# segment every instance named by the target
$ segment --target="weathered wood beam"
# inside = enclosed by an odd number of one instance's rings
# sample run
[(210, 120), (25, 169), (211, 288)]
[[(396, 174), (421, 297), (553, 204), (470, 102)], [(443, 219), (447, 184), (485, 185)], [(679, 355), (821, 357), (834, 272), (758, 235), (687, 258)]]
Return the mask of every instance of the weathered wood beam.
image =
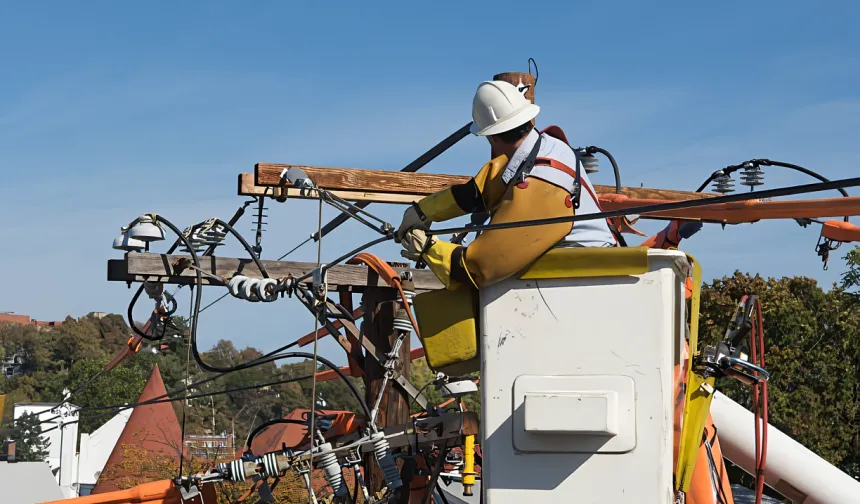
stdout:
[[(819, 199), (764, 201), (753, 200), (742, 202), (718, 204), (688, 209), (681, 209), (648, 213), (641, 216), (654, 219), (689, 219), (736, 224), (769, 219), (824, 218), (860, 214), (860, 197), (839, 197)], [(598, 194), (602, 209), (608, 211), (652, 205), (661, 203), (719, 196), (711, 193), (694, 193), (662, 189), (624, 188), (622, 195), (618, 195), (613, 192), (602, 192)], [(406, 204), (422, 199), (427, 193), (414, 194), (332, 190), (346, 200)], [(253, 174), (240, 174), (240, 194), (253, 196), (266, 194), (271, 195), (273, 188), (268, 186), (254, 186)], [(287, 188), (289, 197), (307, 198), (316, 194), (301, 195), (297, 189)], [(322, 180), (343, 185), (343, 182), (332, 181), (324, 174)], [(328, 170), (321, 168), (302, 167), (306, 170)], [(433, 182), (433, 187), (438, 187), (439, 183)], [(409, 174), (417, 177), (425, 174)], [(604, 186), (596, 186), (601, 191)], [(646, 197), (647, 193), (655, 197)]]
[[(409, 173), (351, 168), (335, 168), (280, 164), (258, 163), (255, 167), (253, 184), (257, 186), (276, 187), (281, 185), (281, 172), (292, 165), (301, 168), (318, 187), (333, 191), (341, 191), (374, 195), (398, 195), (403, 203), (409, 203), (417, 197), (421, 197), (469, 180), (469, 176), (422, 173)], [(624, 187), (621, 192), (626, 196), (639, 199), (678, 200), (701, 199), (715, 196), (714, 194), (664, 189), (640, 188)], [(595, 185), (598, 194), (615, 194), (614, 186)], [(249, 181), (240, 175), (239, 182), (240, 190), (257, 191), (260, 189), (250, 189)]]
[[(190, 259), (190, 255), (174, 255), (151, 253), (128, 253), (124, 259), (108, 260), (107, 277), (108, 281), (131, 282), (141, 282), (145, 280), (163, 283), (189, 285), (196, 283), (196, 273), (191, 267), (178, 272), (175, 265), (182, 259)], [(336, 265), (327, 270), (327, 279), (330, 289), (341, 287), (351, 288), (360, 293), (366, 287), (389, 287), (373, 270), (363, 265)], [(263, 277), (251, 258), (243, 259), (207, 256), (200, 256), (201, 269), (222, 278), (229, 278), (236, 274), (257, 278)], [(287, 261), (275, 261), (263, 260), (262, 263), (272, 278), (284, 278), (290, 275), (297, 278), (309, 273), (316, 267), (316, 263)], [(411, 271), (417, 290), (422, 291), (440, 289), (444, 287), (431, 271), (394, 267), (397, 272)], [(206, 285), (218, 284), (218, 282), (204, 275), (202, 283)]]
[[(336, 196), (349, 201), (367, 201), (375, 203), (408, 204), (423, 198), (423, 194), (414, 195), (367, 191), (353, 191), (329, 190)], [(238, 179), (238, 189), (237, 194), (241, 196), (258, 196), (277, 197), (284, 193), (281, 187), (254, 185), (254, 173), (241, 173)], [(316, 198), (316, 192), (312, 191), (304, 194), (299, 190), (291, 187), (286, 187), (286, 198), (307, 199)]]

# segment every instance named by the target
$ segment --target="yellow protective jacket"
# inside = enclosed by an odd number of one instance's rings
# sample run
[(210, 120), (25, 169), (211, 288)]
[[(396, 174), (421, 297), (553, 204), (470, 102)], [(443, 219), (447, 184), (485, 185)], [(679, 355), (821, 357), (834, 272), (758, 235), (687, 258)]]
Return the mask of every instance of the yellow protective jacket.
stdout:
[[(512, 164), (504, 154), (491, 160), (470, 180), (423, 198), (417, 205), (427, 223), (444, 221), (470, 213), (487, 212), (490, 216), (490, 223), (499, 223), (569, 216), (573, 215), (572, 190), (576, 175), (575, 168), (558, 160), (562, 157), (571, 164), (577, 162), (571, 148), (561, 141), (551, 138), (542, 144), (532, 172), (522, 183), (508, 185), (504, 180), (505, 170), (515, 169), (540, 136), (533, 130), (514, 155)], [(555, 224), (483, 231), (468, 247), (437, 239), (422, 256), (428, 266), (449, 290), (462, 285), (469, 285), (479, 288), (501, 281), (523, 270), (547, 251), (573, 233), (573, 223)], [(615, 240), (605, 221), (590, 221), (581, 228), (590, 240), (600, 246), (614, 246)], [(580, 170), (582, 209), (589, 211), (600, 211), (594, 191), (584, 171)]]

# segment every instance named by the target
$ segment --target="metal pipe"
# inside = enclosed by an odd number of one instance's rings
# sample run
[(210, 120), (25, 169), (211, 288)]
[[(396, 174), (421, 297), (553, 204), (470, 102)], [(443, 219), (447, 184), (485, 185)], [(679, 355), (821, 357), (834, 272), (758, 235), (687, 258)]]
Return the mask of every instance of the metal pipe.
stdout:
[[(807, 504), (828, 504), (855, 501), (860, 493), (860, 483), (768, 423), (768, 460), (764, 470), (765, 484), (795, 502)], [(756, 470), (754, 419), (752, 413), (720, 392), (715, 392), (710, 410), (718, 433), (721, 449), (725, 457), (748, 473), (754, 475)]]

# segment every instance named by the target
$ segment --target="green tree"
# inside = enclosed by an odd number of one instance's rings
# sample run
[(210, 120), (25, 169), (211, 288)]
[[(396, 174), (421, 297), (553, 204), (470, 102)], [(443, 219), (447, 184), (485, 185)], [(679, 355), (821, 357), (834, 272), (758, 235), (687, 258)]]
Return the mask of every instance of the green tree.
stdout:
[[(856, 246), (853, 250), (849, 251), (844, 258), (846, 260), (847, 270), (842, 276), (842, 287), (847, 290), (856, 289), (860, 288), (860, 246)], [(860, 292), (854, 291), (853, 294), (860, 296)]]
[[(700, 332), (703, 342), (712, 343), (722, 338), (736, 304), (744, 294), (757, 294), (762, 301), (765, 336), (766, 367), (772, 375), (768, 385), (770, 423), (825, 459), (849, 473), (857, 474), (858, 447), (857, 440), (860, 427), (856, 421), (860, 412), (860, 307), (857, 299), (836, 285), (829, 291), (825, 291), (812, 279), (803, 277), (767, 278), (735, 272), (733, 276), (717, 279), (703, 287)], [(747, 408), (751, 408), (751, 390), (735, 381), (725, 379), (718, 382), (718, 387), (727, 395)]]
[(14, 324), (2, 324), (0, 328), (0, 342), (4, 347), (7, 356), (19, 355), (24, 361), (23, 369), (24, 373), (33, 373), (39, 371), (52, 372), (59, 368), (59, 364), (52, 359), (54, 340), (53, 331), (40, 330), (33, 326), (25, 326)]
[[(436, 379), (436, 374), (429, 368), (424, 357), (412, 361), (410, 376), (410, 380), (422, 393), (429, 402), (437, 406), (447, 401), (442, 395), (438, 387), (431, 383)], [(477, 412), (480, 418), (480, 391), (463, 396), (463, 401), (467, 410)], [(412, 408), (412, 412), (416, 413), (423, 410), (413, 401)], [(473, 380), (479, 378), (479, 373), (475, 372), (469, 377)], [(445, 408), (455, 408), (457, 405), (451, 404)]]
[(14, 425), (8, 436), (10, 440), (15, 441), (16, 459), (20, 461), (29, 461), (33, 462), (44, 461), (48, 455), (48, 442), (40, 433), (45, 427), (40, 422), (38, 413), (24, 413), (19, 418), (14, 421)]
[[(131, 357), (109, 372), (99, 374), (108, 360), (107, 358), (77, 360), (69, 374), (69, 390), (76, 390), (84, 384), (83, 389), (72, 397), (72, 403), (83, 408), (136, 402), (139, 397), (152, 370), (154, 359), (153, 355), (142, 352)], [(97, 410), (81, 413), (80, 428), (81, 432), (92, 432), (109, 420), (114, 414), (109, 410)]]
[(61, 363), (65, 368), (69, 368), (76, 362), (85, 358), (93, 359), (101, 357), (106, 354), (102, 347), (102, 342), (97, 325), (93, 323), (92, 319), (85, 317), (78, 321), (68, 316), (63, 324), (52, 332), (53, 340), (53, 358), (55, 362)]

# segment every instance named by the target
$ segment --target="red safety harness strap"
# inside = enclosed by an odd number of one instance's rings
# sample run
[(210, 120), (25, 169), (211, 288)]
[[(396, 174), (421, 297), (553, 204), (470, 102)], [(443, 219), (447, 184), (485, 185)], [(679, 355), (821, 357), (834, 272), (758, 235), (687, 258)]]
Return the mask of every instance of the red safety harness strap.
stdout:
[[(565, 164), (552, 158), (538, 157), (535, 162), (535, 166), (548, 166), (563, 172), (573, 178), (575, 182), (579, 182), (580, 187), (584, 187), (592, 199), (599, 212), (602, 211), (598, 198), (590, 186), (586, 184), (583, 184), (575, 171)], [(614, 225), (611, 220), (607, 218), (606, 221), (611, 231), (614, 227)], [(618, 239), (614, 232), (612, 232), (613, 237), (616, 241), (616, 245), (618, 245)], [(564, 141), (567, 143), (565, 138)]]

